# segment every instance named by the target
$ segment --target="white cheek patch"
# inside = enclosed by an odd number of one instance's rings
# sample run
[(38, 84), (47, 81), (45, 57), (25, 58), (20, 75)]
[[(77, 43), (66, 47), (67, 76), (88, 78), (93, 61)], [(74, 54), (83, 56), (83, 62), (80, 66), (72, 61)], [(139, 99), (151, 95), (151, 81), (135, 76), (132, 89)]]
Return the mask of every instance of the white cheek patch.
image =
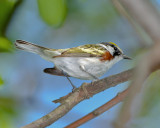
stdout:
[(114, 49), (114, 48), (108, 45), (109, 46), (102, 45), (104, 44), (99, 44), (99, 45), (109, 51), (113, 57)]
[(110, 46), (108, 46), (108, 50), (111, 54), (113, 57), (114, 52), (114, 48)]

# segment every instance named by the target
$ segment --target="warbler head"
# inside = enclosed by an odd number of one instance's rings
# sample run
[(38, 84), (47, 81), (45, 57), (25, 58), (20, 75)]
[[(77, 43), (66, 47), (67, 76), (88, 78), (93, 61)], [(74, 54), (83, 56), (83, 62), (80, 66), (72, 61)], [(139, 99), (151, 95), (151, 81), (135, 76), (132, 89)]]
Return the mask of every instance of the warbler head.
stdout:
[[(104, 48), (111, 54), (113, 60), (114, 58), (121, 59), (131, 59), (131, 58), (127, 56), (124, 54), (123, 55), (123, 51), (119, 48), (121, 47), (118, 47), (118, 45), (112, 42), (103, 42), (98, 45), (102, 46)], [(105, 55), (108, 56), (110, 55)]]

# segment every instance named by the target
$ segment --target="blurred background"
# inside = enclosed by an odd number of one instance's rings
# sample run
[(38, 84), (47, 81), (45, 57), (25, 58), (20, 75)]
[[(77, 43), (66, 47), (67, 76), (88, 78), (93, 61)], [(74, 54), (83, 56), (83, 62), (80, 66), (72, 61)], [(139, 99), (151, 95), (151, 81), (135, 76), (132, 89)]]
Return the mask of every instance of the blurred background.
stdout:
[[(102, 78), (114, 74), (118, 73), (133, 67), (135, 64), (139, 54), (144, 52), (146, 47), (151, 46), (150, 42), (145, 34), (141, 34), (131, 26), (127, 19), (120, 15), (114, 6), (111, 0), (50, 0), (46, 1), (42, 0), (0, 0), (0, 128), (16, 128), (21, 127), (45, 115), (57, 107), (59, 104), (52, 103), (52, 101), (61, 97), (71, 92), (71, 88), (70, 84), (65, 77), (55, 76), (43, 73), (43, 69), (53, 67), (53, 64), (44, 60), (37, 55), (19, 50), (14, 48), (14, 41), (18, 39), (24, 40), (43, 46), (51, 48), (68, 48), (86, 44), (92, 44), (111, 41), (114, 42), (122, 48), (125, 54), (134, 58), (133, 61), (123, 60), (112, 67)], [(47, 128), (61, 128), (82, 117), (111, 99), (119, 92), (125, 89), (128, 83), (124, 83), (106, 90), (89, 99), (82, 102), (73, 108), (69, 113)], [(150, 79), (151, 84), (154, 81), (155, 86), (151, 88), (148, 83), (148, 89), (155, 91), (157, 95), (149, 95), (142, 105), (142, 111), (140, 111), (132, 126), (148, 128), (153, 127), (158, 128), (158, 124), (154, 119), (160, 120), (160, 116), (156, 113), (159, 111), (160, 103), (158, 98), (160, 93), (159, 80), (160, 73), (156, 72), (157, 75), (153, 74)], [(81, 126), (78, 128), (112, 128), (113, 122), (119, 112), (121, 104), (120, 103), (103, 114)], [(72, 78), (71, 77), (72, 82), (78, 87), (84, 82), (91, 82)], [(153, 0), (152, 3), (158, 11), (160, 5), (160, 0)], [(153, 102), (149, 104), (148, 100)], [(143, 41), (141, 37), (141, 36), (143, 36)]]

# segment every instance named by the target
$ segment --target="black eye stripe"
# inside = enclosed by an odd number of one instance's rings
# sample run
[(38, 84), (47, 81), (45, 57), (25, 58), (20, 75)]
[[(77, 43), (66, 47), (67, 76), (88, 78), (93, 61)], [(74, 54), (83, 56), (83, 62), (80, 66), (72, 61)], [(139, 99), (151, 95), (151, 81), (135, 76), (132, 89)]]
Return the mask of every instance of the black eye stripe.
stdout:
[(111, 44), (109, 45), (114, 48), (115, 52), (114, 51), (114, 56), (122, 54), (121, 53), (120, 51), (115, 45)]
[(114, 51), (114, 56), (118, 56), (122, 54), (120, 50), (118, 48), (114, 48), (115, 52)]
[(118, 49), (120, 48), (116, 48), (118, 47), (113, 44), (106, 42), (104, 42), (100, 43), (106, 46), (108, 46), (108, 45), (112, 47), (114, 50), (113, 56), (118, 56), (122, 54), (122, 52)]

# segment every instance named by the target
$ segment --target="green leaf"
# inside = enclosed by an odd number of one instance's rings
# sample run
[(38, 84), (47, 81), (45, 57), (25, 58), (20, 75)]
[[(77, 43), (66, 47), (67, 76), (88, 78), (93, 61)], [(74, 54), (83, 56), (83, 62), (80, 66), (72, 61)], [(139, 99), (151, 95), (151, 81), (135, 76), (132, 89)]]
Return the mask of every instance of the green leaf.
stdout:
[(15, 5), (18, 0), (0, 0), (0, 11), (1, 9), (0, 14), (0, 35), (3, 36), (1, 35), (5, 33), (3, 33), (5, 29), (8, 22), (9, 17), (10, 19), (11, 14), (13, 11), (13, 9)]
[(42, 18), (47, 24), (52, 25), (55, 27), (57, 27), (61, 25), (63, 23), (66, 16), (67, 9), (66, 8), (66, 0), (46, 0), (48, 1), (42, 0), (38, 0), (39, 11)]
[[(139, 114), (143, 117), (143, 116), (147, 116), (152, 113), (152, 112), (155, 107), (156, 106), (160, 105), (160, 86), (159, 86), (160, 81), (159, 77), (160, 79), (160, 71), (159, 71), (152, 73), (148, 79), (145, 92), (144, 95), (143, 102), (141, 110)], [(157, 111), (158, 113), (158, 110)]]
[(13, 47), (11, 42), (6, 38), (4, 37), (0, 37), (0, 52), (7, 52), (12, 51)]
[[(131, 124), (130, 128), (150, 128), (154, 127), (155, 128), (159, 128), (160, 112), (160, 79), (160, 71), (157, 71), (153, 73), (147, 79), (144, 84), (145, 84), (142, 90), (143, 90), (139, 97), (141, 96), (140, 101), (138, 101), (139, 104), (134, 114), (135, 116), (136, 117), (132, 119), (135, 120), (131, 122)], [(137, 106), (136, 104), (135, 106)]]
[(4, 84), (4, 82), (0, 76), (0, 86)]
[(18, 116), (18, 112), (17, 109), (18, 111), (17, 106), (18, 108), (17, 102), (12, 98), (14, 97), (0, 97), (0, 128), (15, 128), (14, 124), (13, 123), (14, 119)]

